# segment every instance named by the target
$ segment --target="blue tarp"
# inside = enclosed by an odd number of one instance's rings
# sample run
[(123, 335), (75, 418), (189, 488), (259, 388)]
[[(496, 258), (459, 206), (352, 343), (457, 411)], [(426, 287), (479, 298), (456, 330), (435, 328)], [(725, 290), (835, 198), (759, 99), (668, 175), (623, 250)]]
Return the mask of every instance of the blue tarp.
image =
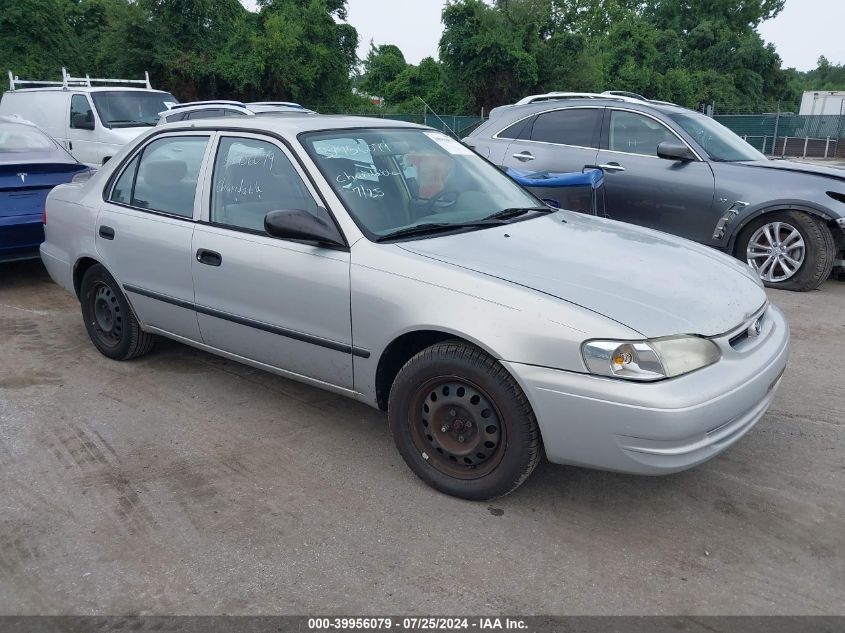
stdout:
[(543, 188), (562, 187), (588, 186), (597, 190), (603, 183), (604, 175), (602, 169), (587, 169), (582, 172), (566, 173), (542, 172), (531, 172), (508, 168), (506, 172), (516, 182), (527, 187), (539, 187)]

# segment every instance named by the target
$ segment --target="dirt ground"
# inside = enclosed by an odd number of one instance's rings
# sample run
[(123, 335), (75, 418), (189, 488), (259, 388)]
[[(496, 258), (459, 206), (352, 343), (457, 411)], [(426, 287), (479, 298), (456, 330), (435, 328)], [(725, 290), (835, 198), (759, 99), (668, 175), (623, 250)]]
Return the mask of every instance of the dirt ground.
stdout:
[(692, 471), (661, 478), (627, 476), (544, 464), (517, 493), (493, 503), (469, 503), (437, 494), (414, 478), (394, 449), (383, 414), (356, 403), (173, 343), (162, 343), (151, 356), (121, 364), (100, 356), (87, 339), (76, 300), (52, 283), (37, 261), (0, 267), (0, 614), (314, 614), (458, 613), (593, 614), (845, 614), (845, 364), (845, 283), (831, 281), (813, 293), (769, 292), (790, 318), (793, 336), (792, 360), (773, 406), (756, 428), (725, 454)]

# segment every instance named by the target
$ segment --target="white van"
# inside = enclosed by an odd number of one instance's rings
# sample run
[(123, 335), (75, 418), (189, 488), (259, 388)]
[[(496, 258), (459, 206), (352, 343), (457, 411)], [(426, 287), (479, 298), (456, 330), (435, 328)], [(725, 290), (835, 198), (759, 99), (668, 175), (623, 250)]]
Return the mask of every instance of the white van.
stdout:
[[(0, 115), (16, 114), (38, 125), (64, 147), (79, 161), (90, 166), (101, 166), (129, 141), (159, 121), (159, 113), (178, 102), (170, 93), (152, 89), (147, 72), (144, 80), (99, 79), (70, 77), (63, 67), (61, 82), (21, 80), (9, 72), (9, 90), (4, 93), (0, 105)], [(33, 85), (38, 87), (20, 89), (19, 85)], [(119, 84), (108, 86), (94, 86), (95, 83)], [(143, 88), (131, 87), (132, 84), (142, 84)]]

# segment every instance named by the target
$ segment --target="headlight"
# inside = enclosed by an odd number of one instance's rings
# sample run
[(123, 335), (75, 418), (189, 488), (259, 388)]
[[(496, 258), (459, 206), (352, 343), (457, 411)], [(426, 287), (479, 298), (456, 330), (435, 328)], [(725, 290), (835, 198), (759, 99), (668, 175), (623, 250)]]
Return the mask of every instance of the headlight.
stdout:
[(682, 375), (717, 362), (721, 355), (718, 346), (708, 339), (692, 336), (680, 336), (644, 341), (610, 341), (594, 340), (585, 342), (582, 346), (582, 356), (589, 371), (594, 374), (638, 381), (653, 381)]

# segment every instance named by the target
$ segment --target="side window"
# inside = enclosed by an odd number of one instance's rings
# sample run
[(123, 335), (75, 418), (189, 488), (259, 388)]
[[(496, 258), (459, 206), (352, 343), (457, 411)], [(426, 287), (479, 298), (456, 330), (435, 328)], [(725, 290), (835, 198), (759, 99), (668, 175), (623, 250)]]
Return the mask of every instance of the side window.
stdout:
[(94, 114), (87, 97), (84, 95), (77, 94), (72, 96), (70, 111), (70, 127), (77, 129), (94, 129)]
[(657, 156), (657, 146), (664, 141), (678, 141), (677, 137), (661, 123), (649, 117), (626, 111), (612, 110), (610, 114), (610, 123), (608, 141), (609, 150), (652, 156)]
[(135, 178), (138, 164), (140, 159), (140, 155), (138, 155), (127, 164), (122, 173), (115, 183), (110, 196), (110, 201), (127, 205), (131, 203), (132, 188)]
[(166, 116), (165, 118), (166, 122), (170, 123), (184, 120), (186, 115), (183, 111), (175, 114)]
[(517, 140), (530, 138), (531, 124), (534, 118), (535, 117), (529, 117), (511, 125), (497, 134), (498, 138), (509, 139), (515, 139)]
[(227, 117), (239, 117), (248, 116), (244, 113), (236, 110), (225, 110), (224, 112), (224, 116)]
[(536, 119), (531, 132), (531, 140), (582, 147), (597, 148), (596, 133), (603, 110), (599, 108), (568, 108), (541, 113)]
[[(209, 137), (176, 136), (158, 139), (145, 147), (141, 155), (130, 203), (131, 206), (172, 214), (188, 218), (192, 217), (199, 173)], [(125, 173), (119, 180), (124, 179)]]
[(264, 232), (264, 218), (269, 211), (300, 209), (322, 217), (323, 213), (290, 161), (281, 149), (272, 143), (255, 139), (232, 137), (222, 137), (219, 144), (213, 172), (210, 222), (253, 231)]

